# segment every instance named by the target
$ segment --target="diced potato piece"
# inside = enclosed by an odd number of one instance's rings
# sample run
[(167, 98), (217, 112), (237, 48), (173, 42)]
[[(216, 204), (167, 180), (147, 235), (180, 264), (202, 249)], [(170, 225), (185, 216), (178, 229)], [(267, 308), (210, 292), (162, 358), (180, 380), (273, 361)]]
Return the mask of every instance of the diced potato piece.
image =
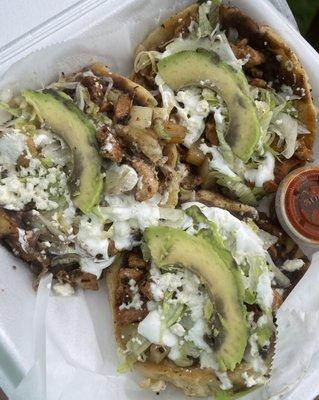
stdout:
[(178, 153), (177, 146), (177, 145), (173, 143), (169, 143), (167, 144), (166, 144), (163, 150), (163, 154), (167, 157), (167, 161), (166, 164), (171, 167), (174, 168), (176, 167), (179, 155)]
[(187, 130), (184, 126), (169, 121), (165, 123), (164, 124), (164, 129), (165, 131), (168, 135), (170, 139), (167, 140), (168, 143), (183, 143)]
[(203, 152), (198, 148), (199, 144), (198, 143), (194, 143), (188, 150), (186, 156), (186, 162), (187, 162), (193, 165), (198, 166), (202, 165), (206, 158)]
[(130, 113), (132, 106), (132, 100), (129, 94), (125, 93), (124, 93), (119, 96), (119, 97), (115, 107), (115, 118), (117, 123), (127, 123), (128, 119), (129, 119)]
[(135, 106), (135, 105), (131, 108), (129, 125), (131, 125), (140, 128), (150, 128), (152, 123), (153, 111), (154, 109), (149, 107)]

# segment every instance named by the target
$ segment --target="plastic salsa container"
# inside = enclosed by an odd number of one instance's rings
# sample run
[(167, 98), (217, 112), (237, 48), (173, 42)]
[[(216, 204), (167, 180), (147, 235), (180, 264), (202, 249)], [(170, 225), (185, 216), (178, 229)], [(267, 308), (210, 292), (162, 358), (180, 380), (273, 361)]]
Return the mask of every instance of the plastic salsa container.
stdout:
[(285, 178), (278, 189), (276, 197), (276, 210), (279, 221), (287, 233), (293, 238), (301, 241), (306, 244), (319, 247), (319, 166), (307, 166), (294, 171)]

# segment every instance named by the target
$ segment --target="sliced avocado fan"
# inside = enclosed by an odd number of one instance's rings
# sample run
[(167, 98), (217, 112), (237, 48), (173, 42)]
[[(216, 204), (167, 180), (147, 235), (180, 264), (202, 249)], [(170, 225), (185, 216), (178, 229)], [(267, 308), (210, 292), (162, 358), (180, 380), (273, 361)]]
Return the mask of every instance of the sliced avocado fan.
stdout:
[(221, 331), (216, 339), (214, 351), (221, 371), (229, 370), (233, 371), (243, 358), (248, 339), (248, 329), (246, 315), (246, 309), (243, 302), (243, 296), (237, 281), (238, 275), (233, 272), (236, 268), (232, 259), (223, 257), (224, 253), (219, 251), (219, 245), (214, 246), (214, 241), (197, 236), (193, 236), (179, 229), (167, 227), (150, 227), (145, 230), (144, 239), (152, 259), (158, 268), (177, 264), (189, 269), (201, 279), (207, 290), (213, 302), (218, 314), (221, 326)]
[(71, 193), (74, 203), (84, 214), (89, 214), (99, 201), (103, 187), (103, 180), (101, 172), (101, 159), (98, 152), (94, 126), (88, 117), (66, 96), (54, 90), (49, 89), (42, 92), (28, 90), (22, 91), (22, 95), (28, 103), (32, 105), (39, 117), (52, 131), (63, 139), (70, 148), (73, 158), (73, 169), (69, 183)]
[(260, 137), (261, 132), (255, 106), (248, 92), (248, 84), (245, 75), (240, 71), (238, 72), (225, 63), (221, 61), (217, 55), (203, 50), (196, 51), (184, 51), (164, 58), (158, 62), (158, 71), (165, 82), (172, 90), (177, 91), (188, 86), (207, 86), (214, 90), (222, 97), (225, 102), (229, 112), (229, 126), (225, 138), (235, 155), (239, 157), (243, 162), (248, 162), (252, 155)]

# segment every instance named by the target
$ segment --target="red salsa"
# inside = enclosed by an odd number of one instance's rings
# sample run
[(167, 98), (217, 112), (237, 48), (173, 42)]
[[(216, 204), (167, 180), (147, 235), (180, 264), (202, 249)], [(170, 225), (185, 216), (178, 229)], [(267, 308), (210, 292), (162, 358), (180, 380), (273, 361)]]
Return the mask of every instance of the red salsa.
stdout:
[(284, 205), (287, 217), (295, 230), (312, 241), (319, 243), (319, 166), (305, 169), (291, 179), (287, 184), (285, 192)]

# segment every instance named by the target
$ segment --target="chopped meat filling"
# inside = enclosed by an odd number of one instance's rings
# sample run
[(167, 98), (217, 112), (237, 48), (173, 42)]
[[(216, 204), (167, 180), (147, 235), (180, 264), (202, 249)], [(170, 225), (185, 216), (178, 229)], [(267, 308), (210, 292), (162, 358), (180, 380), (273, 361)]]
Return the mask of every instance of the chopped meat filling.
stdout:
[(118, 163), (121, 162), (124, 156), (124, 151), (120, 142), (114, 135), (111, 130), (108, 126), (104, 126), (104, 127), (97, 131), (96, 136), (97, 140), (100, 145), (100, 155), (104, 158), (106, 158)]
[[(115, 294), (117, 309), (117, 320), (120, 325), (125, 325), (140, 321), (145, 318), (148, 312), (146, 305), (146, 302), (152, 298), (150, 287), (150, 283), (148, 279), (148, 273), (147, 264), (140, 255), (134, 252), (130, 252), (125, 261), (124, 266), (120, 268), (117, 280), (118, 285)], [(139, 300), (138, 303), (134, 302), (134, 298)]]

